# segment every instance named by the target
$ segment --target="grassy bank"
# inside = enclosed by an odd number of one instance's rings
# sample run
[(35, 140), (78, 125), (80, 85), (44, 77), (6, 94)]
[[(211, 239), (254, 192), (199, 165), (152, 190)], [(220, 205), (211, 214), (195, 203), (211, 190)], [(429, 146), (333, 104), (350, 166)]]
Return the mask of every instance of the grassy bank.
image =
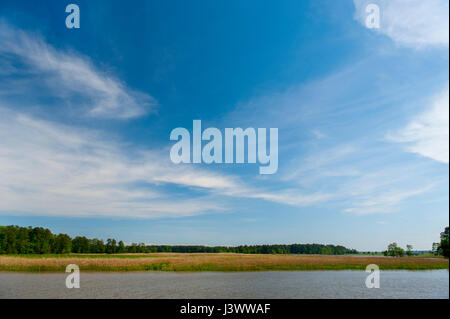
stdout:
[(315, 255), (262, 255), (223, 253), (211, 254), (192, 254), (162, 253), (158, 254), (103, 255), (97, 254), (43, 255), (6, 255), (0, 256), (0, 271), (41, 272), (63, 272), (68, 264), (77, 264), (82, 271), (259, 271), (282, 270), (364, 270), (368, 264), (376, 264), (383, 270), (416, 270), (449, 269), (448, 259), (436, 258), (405, 257), (401, 258), (341, 256)]

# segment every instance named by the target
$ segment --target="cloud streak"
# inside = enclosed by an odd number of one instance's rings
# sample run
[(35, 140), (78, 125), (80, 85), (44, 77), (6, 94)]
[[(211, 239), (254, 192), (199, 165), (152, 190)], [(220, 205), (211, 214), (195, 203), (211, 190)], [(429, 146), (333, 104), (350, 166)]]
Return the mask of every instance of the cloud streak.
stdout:
[(416, 163), (406, 162), (397, 158), (398, 154), (393, 147), (381, 143), (376, 146), (371, 146), (366, 142), (353, 142), (312, 153), (303, 159), (296, 159), (290, 168), (294, 173), (286, 173), (282, 180), (289, 182), (296, 182), (301, 188), (314, 189), (323, 193), (327, 201), (334, 203), (341, 212), (358, 215), (381, 214), (394, 212), (403, 204), (420, 195), (429, 195), (445, 182), (435, 177), (430, 177), (430, 169), (427, 163)]
[[(0, 84), (0, 137), (0, 213), (66, 216), (106, 216), (152, 218), (190, 216), (229, 210), (234, 198), (261, 200), (297, 207), (308, 207), (329, 203), (338, 204), (333, 208), (353, 214), (366, 214), (390, 212), (405, 201), (432, 190), (427, 172), (395, 158), (399, 153), (385, 145), (381, 146), (368, 131), (370, 126), (363, 124), (365, 134), (356, 141), (340, 136), (336, 123), (348, 130), (361, 129), (351, 117), (357, 115), (365, 119), (368, 111), (374, 111), (384, 105), (389, 107), (405, 97), (396, 86), (370, 95), (362, 89), (374, 79), (361, 76), (367, 72), (364, 67), (371, 64), (369, 59), (318, 81), (260, 97), (242, 105), (227, 118), (236, 123), (250, 119), (253, 126), (284, 128), (285, 143), (292, 145), (283, 151), (293, 163), (280, 167), (281, 177), (276, 176), (265, 184), (251, 178), (245, 179), (229, 174), (221, 174), (193, 165), (175, 165), (169, 162), (168, 152), (144, 149), (136, 150), (124, 145), (101, 132), (41, 120), (14, 109), (15, 102), (7, 98), (9, 92), (1, 93), (7, 80)], [(85, 102), (85, 114), (91, 117), (125, 119), (140, 116), (153, 109), (152, 98), (142, 93), (134, 92), (116, 78), (98, 70), (86, 57), (56, 50), (39, 38), (4, 24), (0, 24), (0, 37), (1, 77), (7, 77), (16, 74), (36, 82), (37, 76), (42, 77), (49, 89), (61, 94), (62, 100), (79, 95)], [(397, 135), (395, 142), (408, 143), (408, 150), (441, 161), (446, 157), (439, 145), (446, 139), (448, 145), (448, 108), (446, 121), (442, 122), (444, 104), (448, 105), (448, 89), (445, 96), (437, 98), (434, 108), (420, 116)], [(311, 137), (311, 132), (315, 135), (314, 142), (307, 144), (301, 137), (301, 128)], [(16, 60), (28, 67), (17, 67)], [(425, 181), (425, 185), (416, 185)]]
[[(65, 99), (72, 99), (82, 107), (88, 107), (84, 111), (87, 116), (98, 118), (117, 119), (129, 119), (144, 115), (155, 110), (157, 103), (155, 99), (147, 94), (130, 89), (121, 81), (112, 75), (99, 69), (86, 57), (79, 54), (66, 52), (56, 49), (50, 45), (40, 36), (23, 31), (11, 26), (5, 22), (0, 21), (0, 52), (3, 68), (3, 76), (8, 75), (14, 76), (16, 82), (18, 78), (27, 79), (27, 86), (40, 85), (44, 83), (53, 96), (58, 96)], [(13, 67), (19, 63), (23, 64), (23, 67)], [(29, 81), (30, 77), (33, 81)]]
[(396, 134), (391, 134), (387, 136), (388, 140), (395, 142), (403, 143), (407, 144), (406, 150), (437, 161), (443, 163), (449, 163), (449, 90), (447, 88), (431, 100), (431, 106), (423, 113), (418, 116), (405, 127)]
[[(128, 155), (119, 143), (111, 141), (98, 132), (79, 129), (35, 119), (4, 108), (0, 108), (0, 154), (0, 209), (3, 213), (74, 216), (113, 216), (146, 218), (191, 216), (216, 211), (222, 211), (224, 206), (207, 194), (196, 198), (186, 198), (175, 193), (167, 193), (160, 186), (163, 172), (173, 172), (175, 168), (167, 167), (158, 153), (149, 151)], [(216, 183), (227, 184), (226, 178), (199, 171), (193, 174), (188, 170), (177, 170), (180, 176), (190, 176), (190, 182), (183, 185), (211, 188), (218, 186), (207, 183), (214, 179)]]
[(431, 190), (433, 186), (429, 186), (410, 190), (400, 190), (387, 192), (375, 195), (371, 195), (367, 196), (368, 194), (355, 203), (356, 206), (344, 209), (343, 212), (347, 213), (351, 213), (357, 215), (364, 215), (386, 213), (390, 213), (396, 210), (396, 206), (405, 200), (413, 197), (421, 195)]
[[(226, 199), (230, 197), (270, 201), (286, 205), (305, 206), (326, 200), (324, 196), (319, 194), (303, 195), (298, 191), (284, 190), (273, 192), (244, 183), (236, 176), (219, 174), (195, 166), (175, 165), (170, 162), (168, 154), (150, 150), (131, 150), (103, 133), (45, 121), (2, 107), (0, 103), (0, 154), (0, 212), (11, 214), (28, 214), (58, 216), (82, 216), (87, 217), (106, 216), (143, 218), (179, 217), (224, 211), (230, 209)], [(166, 185), (172, 185), (182, 188), (179, 190), (166, 190)], [(191, 189), (188, 197), (183, 190)]]
[(354, 0), (356, 11), (355, 16), (364, 26), (367, 15), (365, 11), (368, 4), (373, 3), (379, 5), (380, 9), (380, 29), (371, 29), (381, 33), (389, 37), (398, 44), (406, 47), (421, 48), (428, 46), (448, 46), (449, 42), (449, 0), (380, 0), (376, 1), (370, 0)]

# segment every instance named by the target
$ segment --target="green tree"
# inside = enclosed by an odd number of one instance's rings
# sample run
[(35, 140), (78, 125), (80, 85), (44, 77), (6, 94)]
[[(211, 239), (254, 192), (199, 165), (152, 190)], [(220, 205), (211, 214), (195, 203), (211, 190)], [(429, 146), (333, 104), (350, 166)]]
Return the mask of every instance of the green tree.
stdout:
[(440, 243), (433, 242), (435, 243), (432, 244), (432, 251), (434, 255), (439, 255), (439, 249)]
[(444, 257), (449, 258), (449, 227), (446, 227), (444, 231), (445, 232), (441, 232), (440, 237), (441, 237), (441, 241), (439, 247), (439, 253), (444, 256)]
[(406, 248), (407, 248), (406, 253), (407, 256), (413, 256), (414, 254), (413, 250), (413, 246), (411, 245), (407, 245)]
[(77, 253), (87, 253), (91, 252), (89, 239), (83, 236), (76, 236), (72, 241), (72, 252)]
[(111, 254), (116, 253), (117, 251), (117, 241), (114, 239), (107, 239), (106, 248), (106, 253)]
[(126, 252), (133, 253), (166, 252), (189, 253), (215, 253), (222, 252), (254, 254), (268, 254), (272, 253), (281, 254), (327, 254), (331, 255), (358, 254), (356, 250), (337, 245), (307, 244), (275, 245), (243, 245), (235, 247), (219, 246), (214, 247), (202, 246), (190, 246), (180, 245), (176, 246), (160, 245), (146, 245), (143, 243), (138, 244), (134, 243), (127, 246), (121, 240), (118, 245), (115, 239), (108, 239), (107, 244), (98, 238), (90, 239), (83, 236), (78, 236), (72, 239), (67, 235), (63, 234), (55, 235), (48, 229), (40, 227), (22, 227), (10, 225), (12, 226), (0, 226), (0, 254), (19, 254), (72, 253), (122, 253)]
[(93, 239), (89, 241), (90, 253), (104, 253), (105, 251), (105, 245), (103, 241), (96, 238)]
[(397, 243), (396, 244), (395, 242), (388, 245), (388, 249), (384, 253), (385, 256), (397, 257), (401, 257), (405, 255), (405, 251), (400, 247), (399, 247)]
[(126, 251), (125, 245), (123, 241), (119, 241), (118, 247), (118, 251), (116, 252), (121, 253), (125, 253)]
[(52, 253), (61, 254), (69, 253), (71, 252), (72, 244), (71, 238), (66, 234), (60, 234), (55, 237), (54, 238), (52, 242)]

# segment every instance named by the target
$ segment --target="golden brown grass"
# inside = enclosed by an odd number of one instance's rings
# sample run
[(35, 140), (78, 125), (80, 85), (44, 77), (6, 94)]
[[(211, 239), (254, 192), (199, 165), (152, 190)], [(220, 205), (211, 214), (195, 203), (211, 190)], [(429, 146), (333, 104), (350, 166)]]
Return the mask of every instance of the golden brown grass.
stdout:
[(382, 269), (404, 269), (413, 270), (436, 269), (448, 269), (449, 265), (448, 259), (411, 257), (396, 258), (376, 257), (337, 256), (319, 255), (281, 255), (241, 254), (225, 253), (209, 254), (203, 253), (197, 254), (162, 253), (160, 254), (122, 255), (108, 255), (104, 257), (97, 255), (92, 259), (85, 255), (66, 255), (62, 257), (48, 256), (34, 256), (30, 257), (16, 256), (0, 256), (0, 271), (64, 271), (67, 264), (77, 264), (81, 270), (90, 271), (143, 271), (150, 270), (173, 271), (248, 271), (271, 270), (343, 270), (348, 269), (361, 270), (370, 264), (376, 264)]

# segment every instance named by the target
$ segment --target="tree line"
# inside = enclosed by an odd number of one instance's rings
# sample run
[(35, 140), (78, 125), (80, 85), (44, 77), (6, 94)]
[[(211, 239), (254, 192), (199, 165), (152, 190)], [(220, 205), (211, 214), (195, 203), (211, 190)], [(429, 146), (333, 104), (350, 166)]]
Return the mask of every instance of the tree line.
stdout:
[(407, 248), (406, 253), (405, 250), (403, 248), (399, 247), (397, 243), (394, 242), (394, 243), (389, 244), (387, 250), (385, 251), (383, 251), (383, 255), (386, 256), (397, 257), (401, 257), (405, 256), (405, 253), (408, 256), (412, 256), (416, 253), (413, 252), (413, 247), (412, 245), (408, 245), (406, 246)]
[(443, 232), (440, 233), (440, 239), (441, 239), (440, 243), (433, 243), (432, 250), (435, 255), (442, 255), (445, 257), (449, 258), (449, 227), (446, 227)]
[(273, 245), (262, 245), (218, 246), (180, 245), (147, 245), (143, 243), (134, 243), (127, 245), (122, 241), (118, 241), (115, 239), (108, 239), (105, 241), (96, 238), (92, 239), (82, 236), (78, 236), (72, 239), (68, 234), (54, 234), (48, 229), (38, 227), (0, 226), (0, 254), (56, 254), (79, 253), (105, 253), (109, 254), (118, 253), (147, 253), (164, 252), (187, 253), (236, 253), (259, 254), (324, 254), (331, 255), (358, 254), (356, 250), (337, 245), (307, 244)]
[[(433, 243), (432, 247), (432, 251), (434, 255), (441, 255), (449, 259), (449, 227), (446, 227), (443, 232), (440, 233), (441, 243)], [(396, 242), (389, 244), (387, 250), (382, 252), (385, 256), (398, 257), (403, 257), (404, 255), (411, 256), (415, 255), (412, 245), (406, 245), (406, 251), (402, 248), (398, 246)]]

